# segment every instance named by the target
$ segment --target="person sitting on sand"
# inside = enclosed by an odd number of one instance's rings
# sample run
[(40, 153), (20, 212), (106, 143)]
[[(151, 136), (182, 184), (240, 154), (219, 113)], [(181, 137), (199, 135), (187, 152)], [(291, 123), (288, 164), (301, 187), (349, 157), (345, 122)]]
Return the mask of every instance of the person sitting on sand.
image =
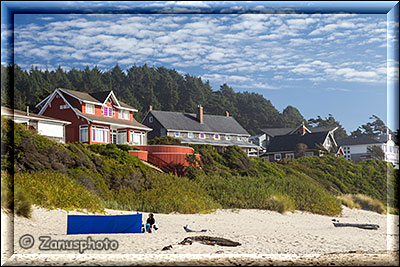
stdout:
[(155, 228), (153, 229), (158, 230), (158, 228), (155, 222), (154, 215), (151, 213), (150, 213), (148, 218), (147, 219), (145, 227), (146, 231), (146, 232), (150, 233), (152, 232), (152, 228)]

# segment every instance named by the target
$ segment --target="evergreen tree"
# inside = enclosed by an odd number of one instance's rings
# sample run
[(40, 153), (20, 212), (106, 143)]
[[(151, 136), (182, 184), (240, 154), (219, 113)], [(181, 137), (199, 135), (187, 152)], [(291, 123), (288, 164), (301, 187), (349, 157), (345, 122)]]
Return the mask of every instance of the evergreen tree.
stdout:
[(318, 115), (317, 119), (312, 118), (308, 120), (308, 124), (312, 127), (318, 127), (331, 126), (335, 126), (339, 128), (334, 132), (334, 134), (335, 139), (341, 139), (347, 137), (347, 134), (345, 130), (339, 122), (335, 120), (335, 119), (332, 114), (330, 114), (324, 119), (323, 119), (319, 116)]

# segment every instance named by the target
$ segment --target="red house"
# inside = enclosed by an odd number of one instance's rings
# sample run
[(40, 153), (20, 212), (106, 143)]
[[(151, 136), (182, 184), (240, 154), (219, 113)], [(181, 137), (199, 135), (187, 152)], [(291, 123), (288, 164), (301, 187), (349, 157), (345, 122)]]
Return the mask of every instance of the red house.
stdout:
[(102, 144), (112, 143), (116, 144), (147, 145), (147, 132), (152, 130), (151, 129), (135, 120), (132, 113), (138, 110), (130, 106), (117, 99), (112, 90), (108, 91), (91, 93), (87, 93), (59, 88), (57, 88), (48, 96), (35, 106), (41, 108), (39, 115), (43, 115), (71, 122), (66, 128), (66, 142), (78, 142), (93, 144), (97, 143)]

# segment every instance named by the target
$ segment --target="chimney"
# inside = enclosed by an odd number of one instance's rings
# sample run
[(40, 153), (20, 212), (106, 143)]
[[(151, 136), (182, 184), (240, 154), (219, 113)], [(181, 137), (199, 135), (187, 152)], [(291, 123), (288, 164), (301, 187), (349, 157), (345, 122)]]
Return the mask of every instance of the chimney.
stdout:
[(202, 104), (198, 105), (197, 115), (197, 119), (202, 125), (203, 121), (203, 107), (200, 105)]
[(152, 106), (151, 104), (149, 107), (149, 111), (151, 111), (153, 107)]
[(302, 134), (303, 136), (306, 132), (306, 128), (304, 124), (304, 122), (302, 122)]
[(226, 111), (226, 117), (229, 117), (229, 113), (230, 112)]
[(27, 106), (27, 111), (26, 112), (28, 117), (29, 115), (29, 106)]

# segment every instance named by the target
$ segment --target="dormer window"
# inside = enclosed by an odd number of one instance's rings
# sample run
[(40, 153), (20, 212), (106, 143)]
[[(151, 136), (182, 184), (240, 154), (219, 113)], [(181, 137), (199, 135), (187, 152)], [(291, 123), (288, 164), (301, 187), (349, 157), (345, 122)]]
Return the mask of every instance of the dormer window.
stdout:
[(113, 108), (107, 107), (102, 107), (102, 111), (103, 115), (109, 117), (113, 117)]
[(120, 119), (124, 119), (128, 120), (130, 119), (129, 115), (130, 117), (130, 112), (125, 110), (119, 109), (118, 112), (118, 118)]
[(123, 111), (123, 118), (129, 120), (129, 118), (130, 112), (128, 111)]
[(95, 113), (94, 106), (95, 105), (86, 103), (86, 113), (90, 114), (94, 114)]

